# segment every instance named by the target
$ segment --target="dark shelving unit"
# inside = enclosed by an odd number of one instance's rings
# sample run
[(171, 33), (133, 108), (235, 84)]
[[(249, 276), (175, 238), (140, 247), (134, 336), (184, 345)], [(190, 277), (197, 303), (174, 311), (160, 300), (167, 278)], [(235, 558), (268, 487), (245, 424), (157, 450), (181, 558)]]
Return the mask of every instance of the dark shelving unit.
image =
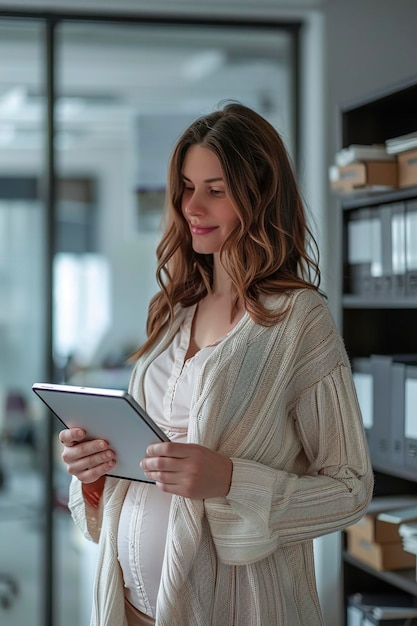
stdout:
[[(417, 186), (403, 189), (389, 190), (381, 192), (365, 192), (341, 196), (340, 203), (343, 220), (343, 263), (342, 330), (346, 347), (351, 360), (360, 357), (368, 357), (372, 354), (417, 353), (417, 294), (407, 294), (398, 296), (357, 293), (351, 288), (352, 278), (349, 274), (347, 233), (349, 220), (355, 211), (368, 210), (400, 202), (407, 202), (417, 200)], [(368, 98), (345, 107), (341, 111), (341, 148), (354, 144), (364, 144), (383, 143), (388, 139), (412, 132), (417, 130), (417, 79), (384, 92), (372, 95)], [(402, 591), (417, 597), (416, 570), (378, 571), (351, 556), (345, 548), (342, 552), (343, 570), (343, 591), (346, 611), (348, 596), (358, 592), (377, 592), (386, 593)], [(417, 494), (417, 470), (388, 464), (380, 465), (373, 462), (375, 477), (375, 495)]]

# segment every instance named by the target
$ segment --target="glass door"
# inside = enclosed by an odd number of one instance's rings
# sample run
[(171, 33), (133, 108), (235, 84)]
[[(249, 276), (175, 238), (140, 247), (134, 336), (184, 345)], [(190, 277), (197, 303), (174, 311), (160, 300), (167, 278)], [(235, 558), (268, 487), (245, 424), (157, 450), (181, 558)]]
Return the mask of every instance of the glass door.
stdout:
[[(295, 157), (295, 46), (293, 34), (276, 28), (159, 24), (101, 24), (63, 21), (57, 29), (57, 173), (59, 181), (78, 181), (78, 187), (58, 198), (58, 249), (54, 261), (54, 356), (62, 380), (75, 384), (127, 388), (130, 372), (125, 358), (144, 341), (148, 302), (157, 289), (155, 278), (155, 248), (159, 238), (169, 154), (180, 133), (195, 118), (214, 109), (222, 100), (233, 99), (253, 107), (270, 120), (284, 136), (290, 153)], [(69, 518), (67, 539), (79, 561), (80, 623), (88, 623), (96, 547), (77, 534)], [(55, 479), (65, 499), (67, 478), (64, 469), (57, 463)], [(61, 542), (57, 545), (58, 559), (64, 568), (66, 549)], [(62, 612), (60, 624), (71, 625)], [(56, 522), (66, 525), (64, 514)]]

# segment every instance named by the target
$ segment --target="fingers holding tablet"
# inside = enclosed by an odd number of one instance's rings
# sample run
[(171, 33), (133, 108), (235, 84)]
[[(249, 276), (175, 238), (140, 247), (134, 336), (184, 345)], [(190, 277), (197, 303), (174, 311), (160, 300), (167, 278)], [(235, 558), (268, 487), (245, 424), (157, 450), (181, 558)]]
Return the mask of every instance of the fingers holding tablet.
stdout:
[(76, 428), (70, 428), (64, 430), (59, 433), (59, 439), (64, 446), (61, 457), (66, 466), (67, 470), (70, 474), (75, 476), (81, 481), (87, 483), (93, 482), (106, 473), (115, 465), (115, 454), (106, 441), (101, 439), (86, 440), (86, 433), (82, 429)]
[(84, 440), (86, 436), (86, 432), (82, 429), (78, 428), (67, 428), (60, 431), (59, 435), (59, 439), (62, 444), (67, 447), (70, 447)]

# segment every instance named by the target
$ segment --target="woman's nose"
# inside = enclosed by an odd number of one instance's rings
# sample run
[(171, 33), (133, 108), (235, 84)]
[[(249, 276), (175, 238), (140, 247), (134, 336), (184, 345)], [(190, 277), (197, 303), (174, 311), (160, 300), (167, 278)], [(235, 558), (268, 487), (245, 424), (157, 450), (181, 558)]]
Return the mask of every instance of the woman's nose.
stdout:
[(197, 191), (193, 191), (186, 195), (183, 199), (183, 209), (189, 216), (195, 215), (199, 215), (203, 214), (205, 210), (200, 195)]

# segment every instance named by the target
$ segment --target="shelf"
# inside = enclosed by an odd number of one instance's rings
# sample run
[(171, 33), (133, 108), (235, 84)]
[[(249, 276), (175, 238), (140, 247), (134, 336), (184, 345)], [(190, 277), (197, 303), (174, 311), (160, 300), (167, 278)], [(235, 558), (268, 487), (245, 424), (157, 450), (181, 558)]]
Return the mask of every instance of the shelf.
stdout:
[(342, 298), (342, 305), (344, 308), (361, 309), (417, 309), (417, 297), (398, 297), (394, 299), (387, 300), (383, 299), (379, 299), (365, 298), (362, 296), (346, 294)]
[(350, 306), (343, 306), (342, 311), (342, 317), (343, 335), (348, 354), (353, 358), (361, 356), (368, 357), (372, 354), (386, 354), (417, 353), (416, 306), (394, 308), (390, 306), (384, 309), (381, 302), (378, 306), (364, 306), (363, 300), (359, 299)]
[(353, 194), (352, 196), (341, 196), (341, 204), (344, 211), (365, 207), (374, 206), (391, 202), (401, 201), (412, 199), (417, 197), (417, 186), (415, 186), (406, 188), (375, 192)]
[(380, 472), (385, 474), (389, 473), (389, 475), (397, 477), (408, 481), (417, 482), (417, 470), (404, 466), (405, 467), (390, 465), (389, 461), (383, 465), (373, 462), (373, 467), (375, 471)]
[(416, 568), (402, 570), (386, 571), (378, 571), (350, 555), (347, 551), (343, 551), (343, 560), (368, 574), (404, 591), (413, 595), (417, 596)]
[[(413, 294), (413, 274), (407, 276), (402, 290), (397, 282), (392, 281), (392, 291), (387, 290), (391, 283), (387, 281), (369, 281), (369, 290), (360, 294), (353, 291), (363, 278), (361, 264), (365, 265), (368, 258), (366, 252), (358, 257), (357, 266), (353, 271), (348, 262), (349, 254), (349, 225), (356, 219), (379, 216), (381, 225), (381, 244), (392, 258), (392, 215), (399, 213), (406, 216), (409, 210), (414, 210), (412, 203), (417, 199), (417, 186), (397, 189), (358, 190), (351, 194), (339, 194), (340, 215), (342, 224), (342, 272), (341, 281), (344, 286), (341, 296), (342, 332), (349, 358), (368, 358), (373, 354), (406, 354), (417, 353), (416, 319), (417, 315), (417, 294)], [(357, 144), (383, 143), (388, 139), (409, 133), (417, 130), (417, 78), (413, 81), (394, 86), (390, 91), (372, 95), (368, 98), (344, 107), (341, 111), (341, 147)], [(346, 623), (347, 598), (355, 592), (380, 590), (384, 593), (394, 589), (400, 590), (417, 598), (416, 568), (391, 571), (378, 571), (351, 556), (345, 549), (342, 553), (343, 577), (343, 591)], [(417, 471), (409, 467), (392, 465), (380, 455), (371, 434), (370, 443), (371, 457), (375, 478), (375, 495), (417, 494)], [(394, 208), (392, 212), (383, 206), (397, 203), (404, 206)], [(396, 296), (394, 290), (397, 286), (402, 295)], [(374, 454), (383, 459), (376, 464)], [(410, 244), (415, 245), (414, 230)], [(374, 424), (378, 419), (378, 414), (374, 413)], [(357, 231), (350, 229), (351, 235)]]

